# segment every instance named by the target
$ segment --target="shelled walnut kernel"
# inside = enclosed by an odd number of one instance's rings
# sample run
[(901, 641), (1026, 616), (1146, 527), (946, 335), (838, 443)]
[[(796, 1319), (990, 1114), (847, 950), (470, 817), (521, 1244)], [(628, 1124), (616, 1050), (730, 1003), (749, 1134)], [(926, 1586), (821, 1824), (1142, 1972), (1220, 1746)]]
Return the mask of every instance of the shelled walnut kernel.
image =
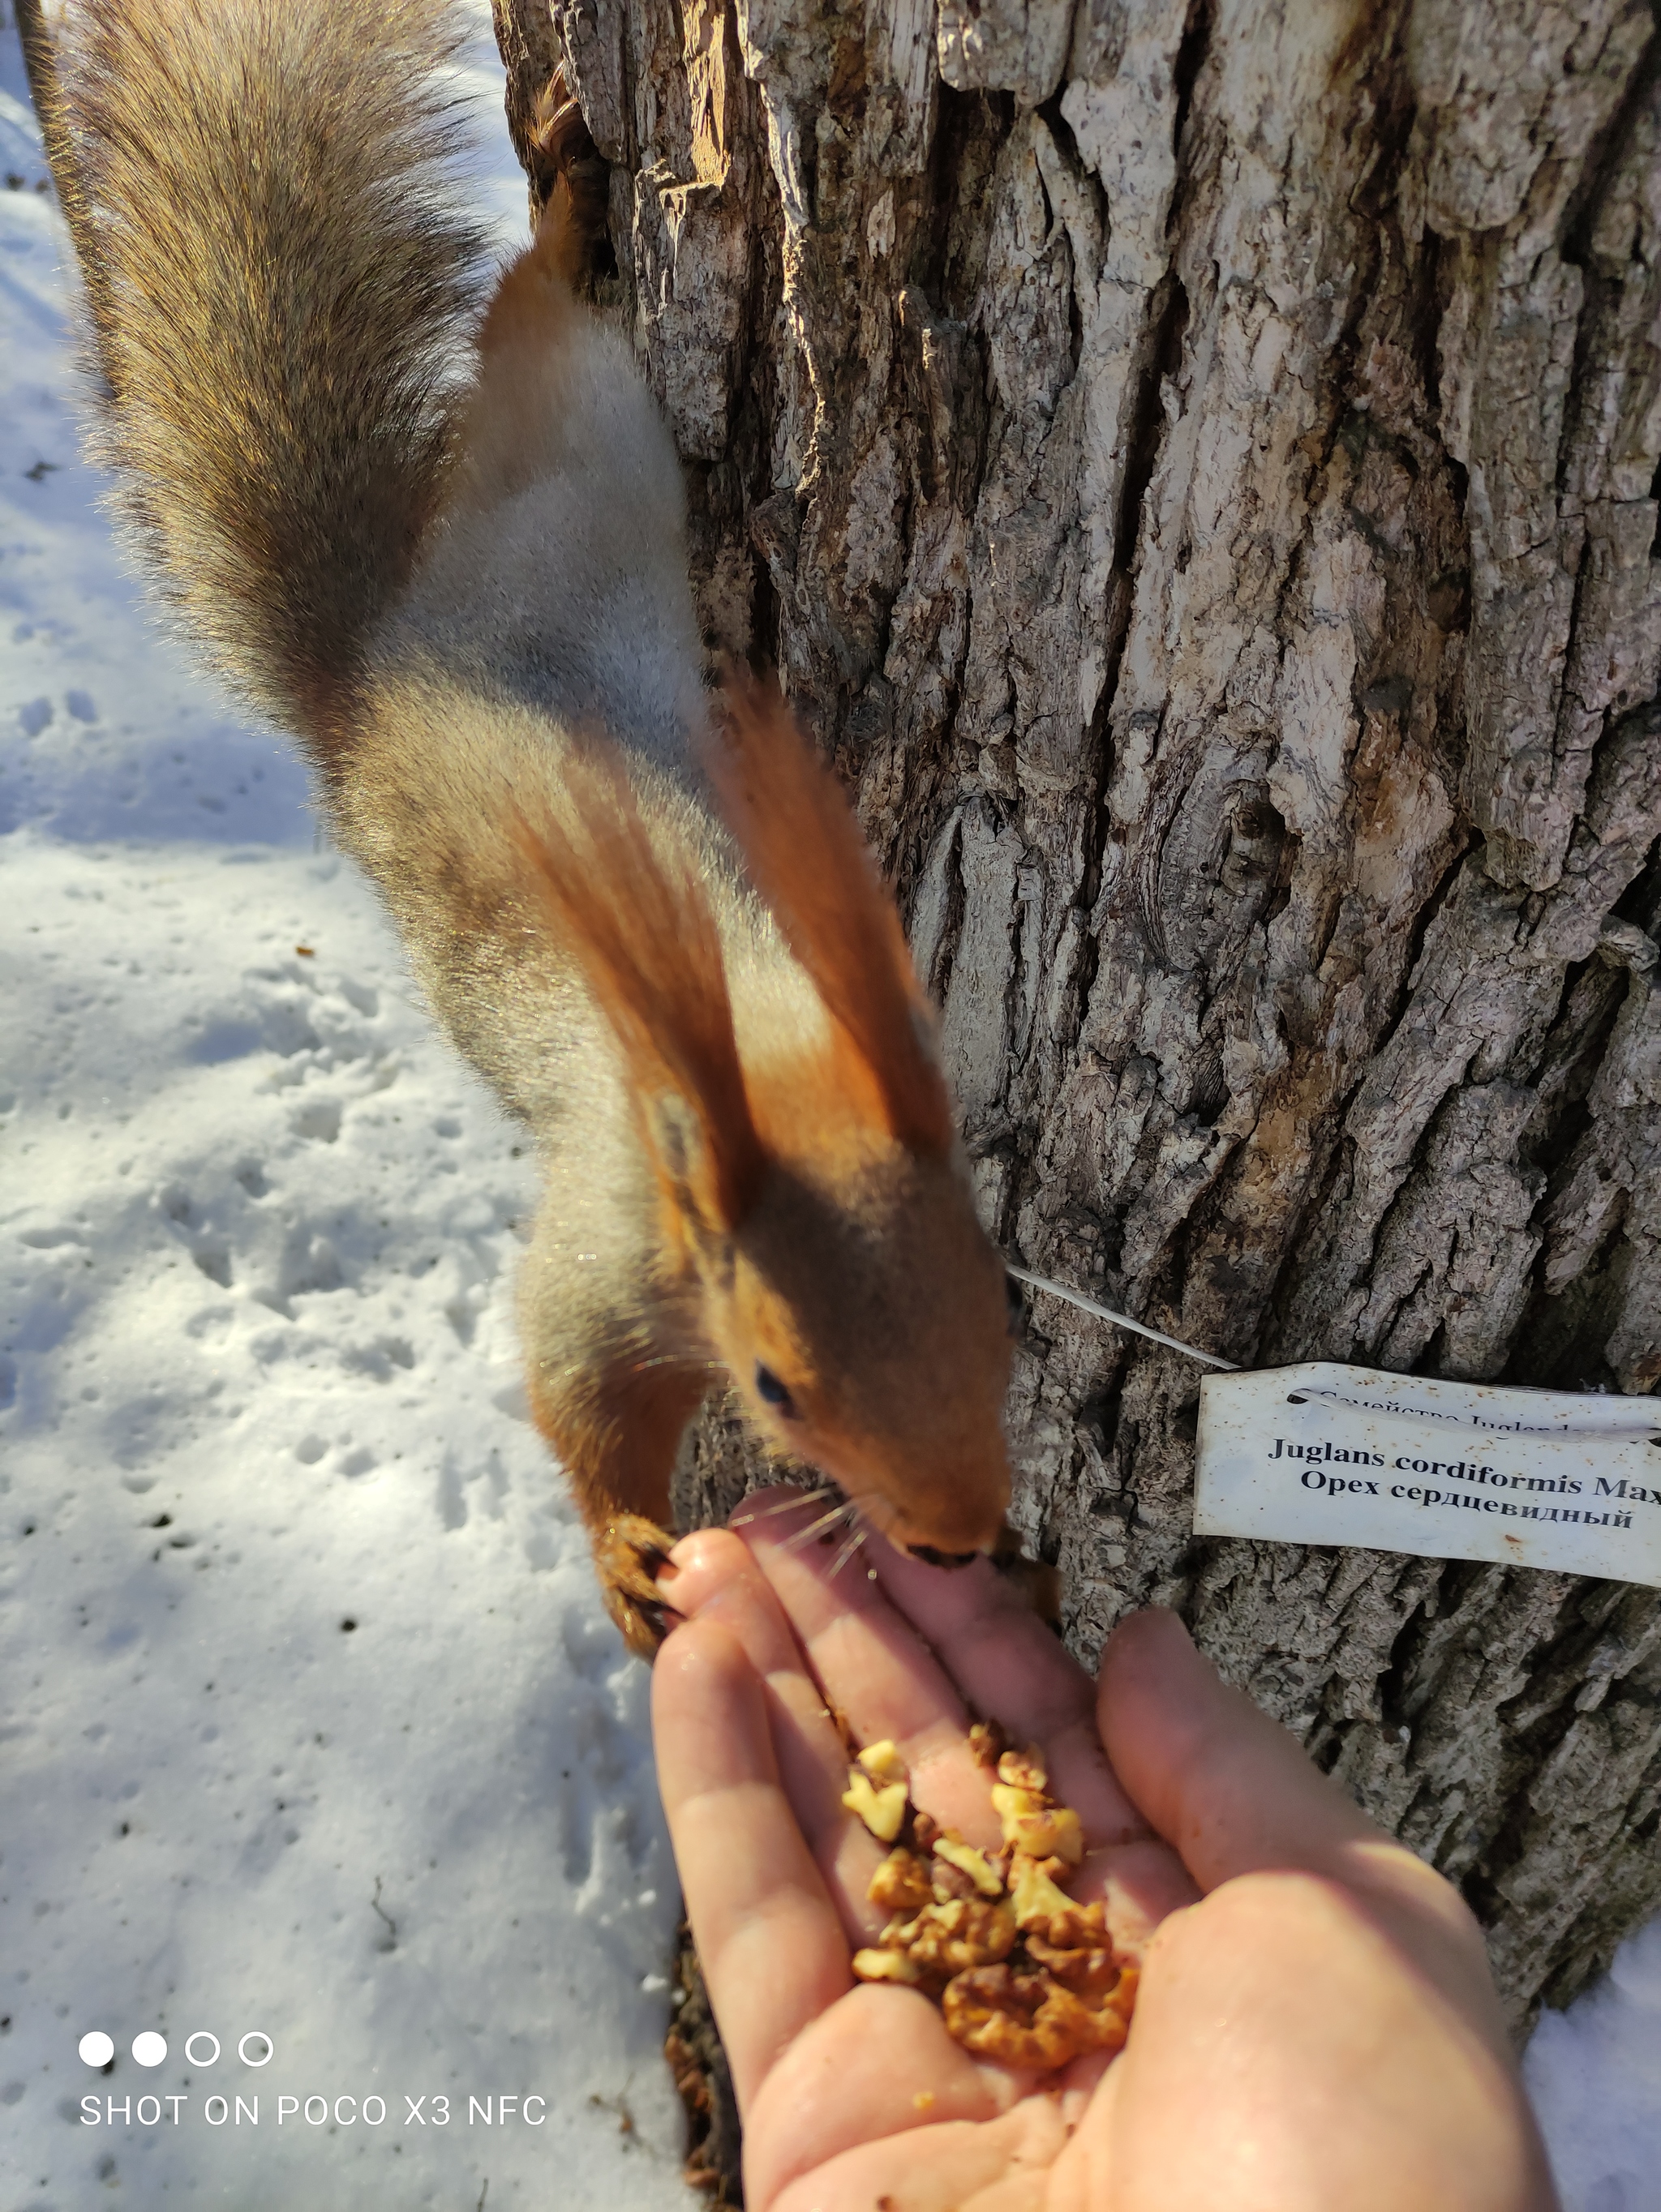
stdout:
[(891, 1849), (871, 1880), (867, 1896), (892, 1915), (877, 1943), (854, 1954), (857, 1978), (915, 1987), (940, 2004), (948, 2033), (976, 2054), (1030, 2070), (1052, 2070), (1088, 2051), (1118, 2049), (1127, 2036), (1138, 1976), (1115, 1957), (1101, 1904), (1079, 1905), (1060, 1886), (1080, 1864), (1085, 1844), (1077, 1814), (1050, 1797), (1046, 1769), (1037, 1752), (1009, 1750), (996, 1723), (977, 1723), (970, 1738), (977, 1762), (997, 1776), (991, 1793), (1004, 1839), (996, 1853), (981, 1852), (909, 1805), (909, 1776), (891, 1741), (861, 1753), (843, 1801)]

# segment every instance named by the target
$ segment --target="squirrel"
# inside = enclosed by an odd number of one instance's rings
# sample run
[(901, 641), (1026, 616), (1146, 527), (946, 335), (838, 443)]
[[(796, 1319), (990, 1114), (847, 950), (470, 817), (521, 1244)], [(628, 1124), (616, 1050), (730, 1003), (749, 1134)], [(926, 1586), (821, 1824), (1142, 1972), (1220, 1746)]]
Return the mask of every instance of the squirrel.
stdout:
[(582, 1511), (607, 1606), (633, 1650), (648, 1656), (662, 1635), (670, 1474), (687, 1421), (723, 1371), (773, 1449), (825, 1472), (871, 1526), (937, 1565), (973, 1557), (998, 1541), (1010, 1488), (1001, 1413), (1010, 1362), (1005, 1269), (977, 1221), (928, 1010), (901, 927), (844, 797), (773, 689), (744, 676), (708, 689), (691, 599), (679, 460), (628, 344), (573, 289), (584, 245), (571, 191), (557, 191), (530, 246), (497, 276), (458, 203), (456, 116), (441, 80), (460, 33), (442, 0), (76, 0), (47, 40), (31, 0), (28, 54), (56, 184), (83, 270), (94, 440), (150, 578), (222, 681), (306, 748), (331, 831), (378, 887), (439, 1022), (532, 1138), (542, 1187), (518, 1293), (531, 1409)]

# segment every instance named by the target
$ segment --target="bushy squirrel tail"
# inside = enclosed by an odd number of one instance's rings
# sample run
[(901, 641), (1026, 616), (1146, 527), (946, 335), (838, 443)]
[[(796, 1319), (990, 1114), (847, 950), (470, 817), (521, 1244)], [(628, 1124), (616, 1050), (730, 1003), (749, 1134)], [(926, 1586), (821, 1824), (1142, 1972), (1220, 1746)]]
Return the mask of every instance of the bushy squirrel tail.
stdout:
[(365, 635), (405, 580), (443, 483), (471, 362), (467, 341), (485, 289), (483, 235), (453, 210), (465, 196), (445, 174), (459, 143), (458, 109), (436, 76), (456, 51), (457, 27), (440, 0), (76, 0), (46, 50), (33, 4), (30, 65), (60, 197), (84, 266), (101, 428), (97, 445), (155, 581), (222, 677), (259, 710), (306, 738), (326, 769), (348, 743)]

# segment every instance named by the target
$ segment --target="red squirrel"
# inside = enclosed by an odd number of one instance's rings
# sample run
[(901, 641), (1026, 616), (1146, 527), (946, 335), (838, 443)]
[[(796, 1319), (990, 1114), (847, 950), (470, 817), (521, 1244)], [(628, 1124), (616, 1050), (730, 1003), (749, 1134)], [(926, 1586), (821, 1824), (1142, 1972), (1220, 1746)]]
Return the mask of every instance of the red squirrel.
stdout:
[(657, 1587), (672, 1462), (690, 1415), (723, 1372), (770, 1443), (830, 1474), (871, 1525), (939, 1562), (991, 1547), (1009, 1496), (1001, 1413), (1009, 1362), (1004, 1267), (977, 1222), (934, 1035), (895, 914), (843, 796), (774, 691), (745, 679), (708, 691), (691, 598), (678, 459), (626, 342), (574, 295), (575, 234), (560, 201), (495, 286), (446, 164), (455, 128), (437, 78), (458, 38), (441, 0), (76, 0), (47, 52), (37, 18), (30, 43), (53, 170), (84, 271), (97, 446), (151, 578), (222, 678), (305, 745), (332, 832), (378, 886), (443, 1028), (531, 1133), (542, 1188), (518, 1298), (532, 1408), (583, 1511), (607, 1604), (633, 1648), (649, 1655), (665, 1624)]

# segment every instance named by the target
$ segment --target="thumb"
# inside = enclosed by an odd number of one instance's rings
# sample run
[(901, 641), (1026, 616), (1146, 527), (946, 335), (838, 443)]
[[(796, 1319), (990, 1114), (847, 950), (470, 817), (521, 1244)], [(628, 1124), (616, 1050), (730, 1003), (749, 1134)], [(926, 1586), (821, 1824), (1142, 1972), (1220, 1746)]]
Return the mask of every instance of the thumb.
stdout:
[(1383, 1836), (1339, 1788), (1314, 1767), (1293, 1737), (1220, 1678), (1173, 1613), (1150, 1608), (1122, 1622), (1104, 1652), (1098, 1692), (1098, 1720), (1111, 1764), (1132, 1799), (1155, 1830), (1175, 1848), (1203, 1892), (1238, 1875), (1272, 1868), (1335, 1872), (1335, 1860), (1357, 1844), (1385, 1844)]
[(1291, 1735), (1221, 1679), (1173, 1613), (1152, 1608), (1122, 1623), (1104, 1650), (1098, 1691), (1098, 1718), (1110, 1760), (1127, 1792), (1153, 1828), (1174, 1847), (1201, 1890), (1208, 1894), (1240, 1875), (1267, 1872), (1305, 1873), (1343, 1887), (1501, 2053), (1509, 2046), (1479, 1924), (1451, 1883), (1368, 1820), (1340, 1787), (1317, 1770)]

